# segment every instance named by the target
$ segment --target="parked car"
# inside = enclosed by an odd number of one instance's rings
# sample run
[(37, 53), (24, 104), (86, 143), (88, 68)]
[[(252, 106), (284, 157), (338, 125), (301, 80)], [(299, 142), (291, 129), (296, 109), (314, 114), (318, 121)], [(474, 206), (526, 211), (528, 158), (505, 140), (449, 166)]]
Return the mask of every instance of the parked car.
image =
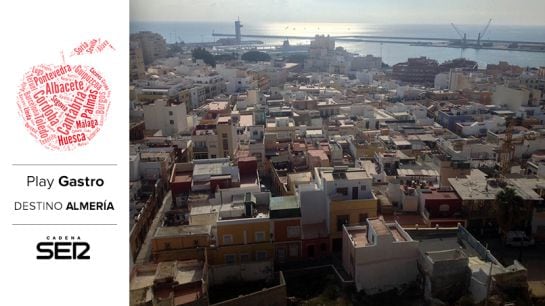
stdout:
[(517, 247), (522, 247), (531, 246), (535, 244), (535, 242), (533, 238), (527, 236), (525, 232), (523, 231), (509, 231), (506, 236), (505, 244), (508, 246)]

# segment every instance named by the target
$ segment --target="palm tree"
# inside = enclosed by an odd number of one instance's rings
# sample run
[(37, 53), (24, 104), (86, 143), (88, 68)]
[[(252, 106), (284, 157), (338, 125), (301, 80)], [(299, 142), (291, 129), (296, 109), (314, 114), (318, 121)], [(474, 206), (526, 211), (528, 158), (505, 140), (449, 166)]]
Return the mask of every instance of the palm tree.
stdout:
[(497, 214), (498, 224), (502, 233), (505, 234), (509, 231), (516, 228), (524, 227), (526, 219), (526, 208), (523, 200), (516, 192), (513, 188), (507, 187), (498, 193), (496, 196)]

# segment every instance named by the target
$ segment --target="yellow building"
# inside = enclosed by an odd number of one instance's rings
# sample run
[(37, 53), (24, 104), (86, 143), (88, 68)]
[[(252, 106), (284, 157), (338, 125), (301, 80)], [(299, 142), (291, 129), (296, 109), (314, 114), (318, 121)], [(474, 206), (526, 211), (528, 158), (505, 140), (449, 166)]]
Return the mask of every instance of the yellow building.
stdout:
[(240, 219), (218, 220), (217, 225), (217, 248), (209, 253), (211, 264), (236, 264), (251, 261), (273, 260), (273, 245), (271, 241), (271, 223), (268, 216), (258, 216), (256, 217)]
[(374, 195), (369, 199), (342, 200), (338, 201), (332, 200), (330, 203), (330, 233), (331, 243), (334, 251), (340, 242), (342, 246), (342, 236), (343, 226), (364, 224), (367, 218), (373, 218), (377, 217), (378, 200)]
[(342, 247), (342, 225), (354, 225), (364, 223), (368, 217), (377, 217), (377, 209), (378, 201), (372, 191), (372, 178), (369, 172), (361, 168), (351, 168), (344, 166), (338, 166), (336, 167), (321, 167), (315, 168), (315, 176), (318, 187), (324, 191), (328, 198), (329, 212), (329, 228), (332, 250), (334, 252), (341, 251)]
[(155, 262), (159, 262), (173, 260), (184, 260), (197, 258), (201, 259), (204, 255), (204, 249), (209, 247), (212, 234), (212, 225), (184, 225), (182, 226), (169, 226), (157, 228), (154, 236), (151, 242), (152, 252), (152, 256)]

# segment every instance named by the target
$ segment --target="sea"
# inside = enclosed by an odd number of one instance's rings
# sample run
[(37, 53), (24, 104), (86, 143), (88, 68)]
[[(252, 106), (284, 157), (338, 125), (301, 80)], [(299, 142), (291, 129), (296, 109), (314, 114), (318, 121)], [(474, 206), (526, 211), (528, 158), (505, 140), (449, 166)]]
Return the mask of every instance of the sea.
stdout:
[[(407, 37), (422, 37), (459, 39), (460, 37), (448, 21), (443, 24), (396, 24), (337, 23), (281, 22), (258, 23), (243, 23), (242, 34), (267, 35), (305, 36), (326, 35), (336, 36), (369, 35)], [(363, 55), (369, 54), (382, 57), (385, 63), (391, 65), (401, 62), (405, 62), (407, 58), (425, 56), (441, 62), (462, 57), (476, 61), (481, 68), (485, 68), (487, 64), (497, 64), (500, 60), (524, 67), (545, 67), (545, 52), (506, 51), (502, 50), (471, 49), (431, 47), (369, 42), (351, 42), (337, 41), (336, 46), (344, 47), (347, 51)], [(142, 31), (151, 31), (161, 34), (169, 44), (182, 41), (187, 43), (212, 42), (220, 38), (212, 36), (212, 33), (235, 34), (234, 22), (140, 22), (134, 21), (129, 24), (131, 33)], [(545, 42), (545, 26), (496, 25), (492, 23), (482, 39), (509, 40), (539, 42)], [(479, 32), (484, 30), (485, 25), (456, 25), (461, 33), (466, 33), (468, 39), (476, 39)], [(259, 40), (268, 45), (281, 45), (284, 39), (243, 38), (243, 40)], [(289, 39), (291, 45), (309, 44), (310, 40), (305, 39)]]

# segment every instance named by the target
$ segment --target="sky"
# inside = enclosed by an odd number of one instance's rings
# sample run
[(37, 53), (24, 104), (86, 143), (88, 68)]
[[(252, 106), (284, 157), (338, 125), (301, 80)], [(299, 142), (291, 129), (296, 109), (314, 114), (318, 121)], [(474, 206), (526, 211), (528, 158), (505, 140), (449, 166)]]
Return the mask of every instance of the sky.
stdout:
[(130, 0), (130, 21), (216, 21), (220, 22), (233, 20), (238, 17), (246, 22), (342, 22), (388, 24), (448, 24), (452, 22), (459, 24), (485, 24), (492, 17), (494, 24), (511, 25), (545, 25), (545, 0), (388, 0), (262, 0), (258, 1), (240, 0)]

